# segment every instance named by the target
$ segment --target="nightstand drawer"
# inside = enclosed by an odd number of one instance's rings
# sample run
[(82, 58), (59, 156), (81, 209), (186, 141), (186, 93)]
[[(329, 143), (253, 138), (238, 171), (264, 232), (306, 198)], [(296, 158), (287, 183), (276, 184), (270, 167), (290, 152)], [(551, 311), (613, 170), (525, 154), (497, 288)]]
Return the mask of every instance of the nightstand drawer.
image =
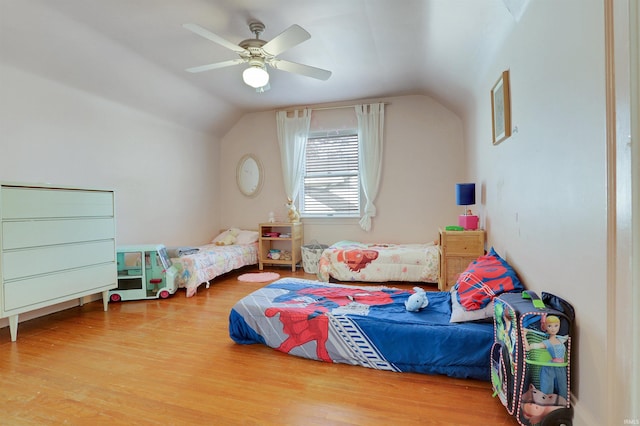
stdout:
[(456, 256), (477, 256), (484, 253), (484, 231), (447, 231), (440, 233), (440, 245), (445, 255)]
[(484, 252), (484, 238), (480, 235), (469, 235), (467, 231), (462, 231), (461, 235), (447, 235), (446, 240), (447, 238), (446, 244), (444, 245), (447, 255), (458, 256), (466, 256)]

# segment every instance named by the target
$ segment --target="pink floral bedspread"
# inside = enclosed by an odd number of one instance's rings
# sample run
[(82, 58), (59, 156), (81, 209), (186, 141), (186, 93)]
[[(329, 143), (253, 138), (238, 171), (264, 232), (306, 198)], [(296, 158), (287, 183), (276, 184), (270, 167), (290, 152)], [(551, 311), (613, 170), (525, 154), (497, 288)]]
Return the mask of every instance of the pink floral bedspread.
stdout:
[(328, 282), (331, 277), (339, 281), (385, 282), (392, 281), (427, 282), (432, 283), (437, 282), (438, 278), (439, 259), (438, 246), (432, 243), (426, 244), (367, 244), (350, 241), (341, 241), (334, 244), (324, 251), (319, 261), (318, 278), (323, 281)]
[(199, 251), (194, 254), (182, 256), (178, 258), (172, 258), (173, 265), (178, 269), (176, 279), (179, 288), (186, 288), (186, 292), (187, 298), (195, 295), (198, 286), (203, 283), (207, 283), (214, 278), (223, 274), (247, 265), (258, 264), (258, 243), (248, 244), (220, 246), (213, 244), (198, 247)]

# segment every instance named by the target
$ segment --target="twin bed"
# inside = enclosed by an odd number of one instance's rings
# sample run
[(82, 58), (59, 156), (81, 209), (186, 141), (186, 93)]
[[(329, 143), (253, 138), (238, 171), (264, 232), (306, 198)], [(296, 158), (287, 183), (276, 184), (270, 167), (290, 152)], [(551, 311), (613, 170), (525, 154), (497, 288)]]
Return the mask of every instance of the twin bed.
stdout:
[(494, 334), (492, 323), (480, 322), (451, 323), (451, 297), (449, 292), (428, 292), (429, 305), (418, 312), (407, 312), (404, 303), (413, 292), (384, 286), (361, 286), (327, 283), (296, 278), (283, 278), (255, 291), (237, 302), (230, 312), (229, 323), (229, 335), (236, 343), (245, 344), (261, 343), (286, 353), (320, 361), (357, 365), (382, 370), (447, 375), (453, 377), (489, 380), (489, 356)]
[(439, 256), (438, 246), (434, 244), (368, 244), (351, 241), (339, 241), (323, 251), (318, 263), (318, 278), (322, 281), (329, 282), (331, 278), (340, 281), (375, 282), (385, 282), (396, 281), (436, 283), (438, 279)]
[(176, 279), (178, 288), (185, 288), (187, 298), (195, 295), (199, 286), (204, 283), (209, 287), (209, 281), (221, 275), (236, 269), (249, 265), (253, 265), (258, 263), (258, 244), (255, 242), (244, 244), (222, 245), (211, 244), (199, 247), (195, 253), (171, 258), (173, 264), (177, 269)]

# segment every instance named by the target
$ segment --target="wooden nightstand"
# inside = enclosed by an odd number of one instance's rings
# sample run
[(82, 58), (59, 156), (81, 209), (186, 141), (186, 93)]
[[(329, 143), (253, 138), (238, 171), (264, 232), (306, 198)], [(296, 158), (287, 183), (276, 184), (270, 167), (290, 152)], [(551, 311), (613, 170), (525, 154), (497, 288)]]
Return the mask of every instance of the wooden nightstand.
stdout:
[(438, 288), (442, 291), (449, 291), (455, 284), (460, 273), (464, 271), (471, 262), (484, 254), (485, 236), (484, 230), (470, 231), (450, 231), (439, 229), (439, 248), (440, 254)]
[[(303, 227), (301, 222), (293, 223), (263, 223), (259, 224), (259, 270), (263, 270), (264, 264), (286, 265), (290, 265), (293, 272), (295, 272), (297, 263), (301, 261), (301, 247), (303, 239)], [(287, 246), (285, 250), (290, 250), (291, 254), (291, 258), (286, 260), (280, 259), (275, 259), (268, 257), (270, 249), (278, 247), (281, 245)], [(274, 232), (274, 236), (267, 235)], [(284, 233), (286, 237), (279, 236)]]

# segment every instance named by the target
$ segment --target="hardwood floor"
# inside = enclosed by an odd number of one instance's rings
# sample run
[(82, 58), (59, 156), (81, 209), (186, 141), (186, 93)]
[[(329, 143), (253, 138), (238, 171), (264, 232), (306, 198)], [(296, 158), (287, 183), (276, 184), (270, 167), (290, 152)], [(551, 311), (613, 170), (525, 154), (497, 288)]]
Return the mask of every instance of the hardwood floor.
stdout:
[[(228, 313), (237, 300), (265, 284), (239, 282), (236, 275), (256, 269), (250, 268), (218, 277), (208, 290), (202, 285), (195, 297), (187, 298), (183, 289), (168, 299), (111, 303), (108, 312), (103, 312), (101, 302), (94, 302), (19, 324), (18, 341), (11, 343), (8, 327), (0, 329), (0, 424), (5, 425), (202, 425), (388, 425), (392, 424), (479, 425), (517, 425), (492, 393), (489, 383), (418, 374), (385, 372), (350, 365), (322, 363), (285, 354), (261, 345), (237, 345), (228, 336)], [(313, 275), (281, 269), (270, 269), (284, 276), (294, 275), (314, 279)]]

